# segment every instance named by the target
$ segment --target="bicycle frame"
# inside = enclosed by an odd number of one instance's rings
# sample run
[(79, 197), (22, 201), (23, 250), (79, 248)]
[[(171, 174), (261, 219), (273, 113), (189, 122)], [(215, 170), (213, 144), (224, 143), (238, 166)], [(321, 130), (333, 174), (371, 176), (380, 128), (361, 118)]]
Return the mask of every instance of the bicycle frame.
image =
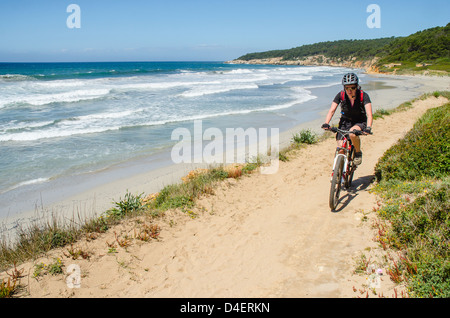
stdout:
[[(333, 129), (331, 129), (331, 130), (341, 134), (343, 137), (342, 142), (342, 146), (336, 148), (336, 151), (332, 169), (331, 179), (332, 181), (333, 176), (333, 172), (335, 168), (338, 157), (340, 156), (344, 157), (344, 162), (343, 173), (341, 182), (344, 182), (346, 177), (351, 172), (348, 169), (349, 163), (351, 159), (351, 155), (353, 148), (353, 146), (350, 138), (347, 137), (348, 134), (352, 132), (346, 131), (335, 128)], [(342, 150), (345, 153), (341, 153)]]

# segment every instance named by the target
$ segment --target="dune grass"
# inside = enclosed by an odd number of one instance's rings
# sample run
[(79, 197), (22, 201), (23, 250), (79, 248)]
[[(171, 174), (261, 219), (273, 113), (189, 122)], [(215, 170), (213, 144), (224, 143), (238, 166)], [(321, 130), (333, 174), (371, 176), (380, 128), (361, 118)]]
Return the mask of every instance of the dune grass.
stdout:
[(113, 203), (113, 207), (97, 217), (69, 222), (60, 219), (53, 213), (48, 219), (36, 221), (24, 226), (17, 226), (14, 239), (3, 237), (0, 241), (0, 271), (5, 271), (14, 265), (38, 258), (50, 250), (72, 244), (84, 237), (93, 233), (104, 233), (124, 219), (141, 215), (146, 215), (156, 218), (162, 215), (169, 209), (175, 209), (179, 208), (183, 211), (194, 206), (195, 200), (204, 194), (212, 194), (214, 184), (227, 178), (238, 178), (244, 175), (249, 174), (260, 166), (264, 164), (263, 160), (257, 159), (249, 163), (226, 168), (222, 167), (195, 170), (183, 178), (183, 182), (166, 186), (159, 193), (150, 195), (126, 193), (124, 197)]

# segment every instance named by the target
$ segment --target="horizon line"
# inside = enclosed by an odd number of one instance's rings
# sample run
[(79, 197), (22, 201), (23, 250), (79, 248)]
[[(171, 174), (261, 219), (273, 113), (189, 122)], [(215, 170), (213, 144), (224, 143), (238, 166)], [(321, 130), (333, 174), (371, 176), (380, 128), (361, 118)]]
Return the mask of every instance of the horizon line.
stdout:
[(107, 61), (0, 61), (0, 64), (10, 64), (19, 63), (23, 64), (30, 63), (43, 63), (41, 64), (50, 63), (104, 63), (161, 63), (190, 62), (226, 62), (226, 60), (141, 60), (131, 61), (109, 60)]

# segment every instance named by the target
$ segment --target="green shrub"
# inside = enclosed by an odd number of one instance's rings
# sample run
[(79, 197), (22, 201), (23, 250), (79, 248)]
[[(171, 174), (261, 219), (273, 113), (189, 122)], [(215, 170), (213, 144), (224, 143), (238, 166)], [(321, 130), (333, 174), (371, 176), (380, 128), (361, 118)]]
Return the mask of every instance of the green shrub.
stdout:
[[(379, 241), (381, 245), (399, 251), (399, 260), (393, 265), (400, 270), (394, 275), (401, 275), (400, 281), (405, 281), (408, 288), (408, 294), (412, 297), (450, 297), (450, 263), (449, 259), (450, 235), (450, 177), (449, 173), (450, 165), (449, 136), (450, 122), (450, 103), (440, 107), (429, 110), (399, 142), (386, 151), (375, 167), (375, 172), (378, 182), (374, 190), (383, 199), (383, 206), (378, 211), (378, 216), (385, 220), (385, 224), (389, 224), (388, 228), (379, 228)], [(448, 96), (448, 92), (434, 92), (430, 97)]]
[(377, 180), (386, 179), (415, 180), (424, 177), (437, 177), (447, 175), (450, 171), (450, 103), (443, 106), (429, 110), (414, 126), (406, 135), (405, 137), (387, 151), (379, 161), (375, 168), (375, 173)]
[(179, 195), (179, 196), (170, 197), (165, 200), (160, 206), (163, 210), (178, 208), (182, 208), (191, 207), (193, 206), (193, 201), (188, 197), (183, 195)]
[(393, 229), (401, 244), (408, 246), (408, 254), (411, 262), (417, 266), (417, 270), (413, 275), (409, 275), (408, 283), (412, 292), (415, 297), (450, 297), (450, 271), (449, 250), (450, 244), (449, 240), (450, 236), (450, 216), (448, 212), (450, 209), (450, 187), (447, 181), (436, 188), (436, 189), (419, 198), (402, 210), (400, 216), (394, 219), (393, 225)]
[(310, 129), (305, 129), (307, 130), (303, 130), (299, 133), (294, 134), (293, 138), (292, 139), (295, 143), (300, 144), (312, 144), (316, 143), (318, 139), (316, 134), (311, 131)]
[(247, 163), (242, 169), (242, 172), (245, 173), (250, 173), (255, 170), (260, 166), (257, 162), (249, 162), (251, 163)]
[(383, 118), (385, 115), (389, 115), (390, 113), (390, 112), (384, 109), (380, 109), (376, 110), (373, 114), (373, 119)]
[(397, 265), (400, 270), (402, 281), (406, 282), (411, 297), (450, 297), (450, 264), (449, 260), (450, 234), (450, 183), (450, 176), (441, 180), (429, 178), (426, 182), (416, 181), (401, 182), (392, 180), (382, 182), (376, 186), (376, 191), (383, 194), (384, 203), (381, 209), (377, 212), (380, 217), (388, 221), (384, 224), (390, 225), (379, 240), (381, 244), (399, 252), (400, 258)]
[[(429, 190), (425, 190), (424, 194), (415, 199), (412, 203), (407, 204), (395, 213), (391, 213), (390, 216), (393, 232), (398, 238), (399, 247), (403, 246), (406, 244), (414, 243), (413, 245), (421, 246), (425, 244), (433, 247), (434, 253), (445, 254), (447, 246), (442, 247), (440, 238), (450, 237), (450, 215), (448, 212), (450, 209), (450, 188), (448, 184), (439, 184), (438, 186)], [(412, 242), (417, 239), (421, 240), (419, 244)]]
[(212, 168), (209, 173), (211, 177), (212, 180), (223, 180), (227, 178), (228, 178), (228, 172), (226, 171), (222, 168)]
[(111, 209), (106, 213), (110, 216), (112, 216), (119, 219), (131, 214), (131, 213), (139, 210), (142, 206), (142, 194), (138, 195), (134, 195), (130, 193), (127, 191), (123, 200), (118, 201), (114, 202), (115, 206), (115, 207)]
[[(375, 171), (378, 181), (374, 191), (381, 196), (383, 203), (382, 208), (378, 210), (378, 216), (385, 220), (384, 224), (390, 224), (387, 228), (379, 228), (379, 241), (381, 245), (399, 251), (399, 259), (394, 265), (399, 271), (395, 273), (394, 278), (401, 277), (400, 281), (405, 281), (408, 288), (408, 294), (412, 297), (450, 297), (450, 263), (449, 259), (450, 235), (450, 179), (449, 170), (450, 166), (449, 153), (450, 103), (441, 107), (429, 110), (414, 126), (412, 130), (401, 140), (387, 151), (379, 161)], [(435, 97), (442, 95), (434, 93)]]
[(432, 262), (425, 264), (420, 264), (417, 273), (410, 279), (409, 286), (413, 297), (424, 298), (432, 297), (435, 298), (450, 298), (450, 261), (446, 260), (442, 260), (437, 262)]

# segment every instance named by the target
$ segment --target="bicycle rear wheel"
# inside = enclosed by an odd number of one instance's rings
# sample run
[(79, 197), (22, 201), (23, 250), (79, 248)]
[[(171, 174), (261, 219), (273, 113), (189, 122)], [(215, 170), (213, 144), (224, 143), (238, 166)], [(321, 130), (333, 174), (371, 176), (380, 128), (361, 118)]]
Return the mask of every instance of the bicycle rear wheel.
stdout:
[(331, 181), (331, 185), (329, 199), (329, 206), (331, 210), (335, 210), (336, 207), (338, 202), (341, 188), (341, 181), (343, 173), (344, 161), (344, 157), (342, 156), (338, 156), (335, 167), (333, 172), (333, 176)]

